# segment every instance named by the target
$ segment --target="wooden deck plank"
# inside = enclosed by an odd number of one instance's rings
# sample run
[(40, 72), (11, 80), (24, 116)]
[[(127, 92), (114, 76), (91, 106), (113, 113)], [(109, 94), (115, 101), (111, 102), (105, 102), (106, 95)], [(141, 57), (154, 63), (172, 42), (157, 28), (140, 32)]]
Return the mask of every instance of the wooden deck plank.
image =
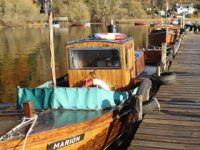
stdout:
[(135, 139), (138, 140), (145, 140), (154, 141), (158, 141), (158, 138), (160, 142), (167, 142), (172, 143), (187, 144), (197, 144), (197, 146), (200, 142), (200, 139), (196, 138), (193, 138), (179, 137), (168, 136), (164, 135), (166, 136), (158, 135), (154, 136), (146, 134), (140, 134), (136, 136)]
[(159, 119), (151, 119), (145, 118), (143, 121), (147, 123), (156, 123), (174, 125), (179, 125), (179, 124), (187, 126), (192, 126), (190, 127), (194, 126), (197, 126), (198, 127), (200, 123), (198, 122), (200, 121), (194, 121), (196, 122), (192, 121), (184, 120), (185, 121), (179, 120), (168, 120), (163, 117), (161, 120), (161, 118)]
[(144, 118), (138, 129), (136, 134), (129, 147), (128, 150), (165, 150), (169, 149), (180, 150), (195, 150), (199, 149), (200, 145), (200, 40), (199, 35), (189, 34), (184, 37), (184, 39), (180, 49), (172, 63), (170, 70), (176, 73), (177, 77), (176, 83), (172, 85), (163, 85), (159, 90), (156, 96), (159, 101), (161, 106), (161, 112), (156, 111), (144, 116)]
[(156, 135), (170, 136), (179, 137), (195, 138), (200, 138), (200, 132), (187, 130), (188, 131), (174, 131), (173, 129), (169, 130), (159, 129), (153, 129), (143, 128), (139, 128), (137, 132), (137, 133), (141, 134)]
[(149, 147), (139, 146), (134, 146), (134, 149), (130, 147), (129, 146), (128, 150), (170, 150), (168, 149), (164, 149), (166, 148), (160, 149), (162, 148), (158, 148), (152, 147), (154, 148)]
[(200, 121), (200, 115), (198, 116), (194, 116), (196, 117), (191, 116), (177, 115), (174, 113), (176, 115), (168, 114), (152, 114), (145, 117), (145, 118), (150, 119), (160, 119), (165, 118), (167, 120), (172, 120), (187, 121), (193, 121), (199, 123)]
[[(144, 145), (142, 146), (143, 148), (144, 146), (144, 150), (146, 149), (145, 147), (152, 148), (166, 149), (181, 150), (199, 150), (199, 149), (198, 145), (190, 144), (174, 143), (168, 142), (152, 141), (136, 140), (135, 139), (133, 143), (131, 143), (131, 145), (135, 145), (137, 146)], [(130, 150), (134, 150), (134, 147), (130, 148), (128, 149)]]
[(186, 131), (188, 130), (196, 132), (197, 131), (199, 132), (200, 130), (198, 126), (197, 127), (193, 126), (194, 127), (189, 126), (185, 126), (181, 125), (183, 126), (177, 125), (169, 125), (154, 123), (142, 123), (140, 126), (140, 128), (156, 129), (170, 130), (179, 131)]

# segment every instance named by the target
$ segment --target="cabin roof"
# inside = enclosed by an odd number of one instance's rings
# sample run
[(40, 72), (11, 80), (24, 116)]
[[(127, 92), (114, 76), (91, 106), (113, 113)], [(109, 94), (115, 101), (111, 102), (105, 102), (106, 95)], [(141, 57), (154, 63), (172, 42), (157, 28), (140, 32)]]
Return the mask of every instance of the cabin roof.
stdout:
[(134, 39), (132, 38), (128, 38), (121, 40), (113, 40), (99, 39), (92, 37), (87, 38), (78, 40), (74, 40), (72, 41), (66, 42), (65, 46), (79, 43), (90, 42), (104, 42), (113, 43), (120, 44), (124, 44)]

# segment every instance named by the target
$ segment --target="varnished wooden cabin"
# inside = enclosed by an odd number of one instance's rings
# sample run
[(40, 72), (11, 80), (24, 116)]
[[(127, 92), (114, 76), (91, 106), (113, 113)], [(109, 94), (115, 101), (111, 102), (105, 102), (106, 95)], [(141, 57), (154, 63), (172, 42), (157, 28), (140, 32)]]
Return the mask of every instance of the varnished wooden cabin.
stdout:
[[(18, 109), (25, 110), (23, 104), (29, 100), (33, 102), (35, 110), (40, 110), (37, 114), (38, 117), (37, 122), (30, 135), (27, 135), (27, 142), (25, 139), (28, 129), (29, 130), (30, 124), (26, 125), (19, 129), (10, 132), (6, 132), (11, 126), (0, 126), (1, 130), (0, 135), (0, 149), (4, 150), (11, 149), (22, 149), (23, 145), (28, 150), (42, 150), (46, 149), (50, 150), (59, 149), (86, 149), (101, 150), (106, 148), (111, 145), (114, 141), (130, 128), (131, 128), (133, 123), (142, 119), (142, 103), (145, 97), (137, 95), (138, 91), (146, 95), (149, 91), (151, 87), (151, 80), (145, 80), (141, 82), (148, 82), (146, 90), (141, 92), (139, 87), (135, 85), (135, 78), (144, 70), (144, 57), (143, 52), (139, 52), (135, 59), (134, 42), (132, 38), (124, 38), (120, 40), (105, 40), (93, 38), (83, 40), (73, 41), (66, 44), (68, 75), (68, 80), (58, 81), (61, 82), (70, 82), (62, 85), (69, 85), (69, 87), (59, 87), (53, 88), (45, 86), (37, 88), (19, 88), (17, 105)], [(94, 87), (86, 88), (84, 83), (90, 78), (97, 78), (102, 81), (103, 81), (114, 91), (102, 89)], [(16, 125), (18, 122), (17, 120), (15, 116), (15, 123)], [(7, 122), (2, 119), (1, 123)]]
[[(66, 44), (66, 51), (68, 60), (67, 60), (69, 68), (68, 70), (69, 82), (69, 86), (72, 87), (83, 86), (83, 82), (93, 74), (98, 78), (102, 80), (107, 83), (110, 88), (114, 90), (127, 90), (133, 88), (133, 81), (137, 75), (136, 71), (134, 51), (134, 40), (130, 38), (122, 40), (117, 41), (107, 40), (86, 40), (70, 42)], [(144, 65), (137, 69), (140, 70), (145, 67)], [(143, 61), (142, 59), (139, 61)]]

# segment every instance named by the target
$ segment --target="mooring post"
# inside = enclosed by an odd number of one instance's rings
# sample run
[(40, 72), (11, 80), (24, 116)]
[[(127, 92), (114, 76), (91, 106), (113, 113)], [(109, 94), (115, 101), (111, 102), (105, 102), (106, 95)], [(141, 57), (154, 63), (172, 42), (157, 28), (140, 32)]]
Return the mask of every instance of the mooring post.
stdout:
[(162, 70), (164, 70), (165, 71), (167, 66), (166, 66), (167, 52), (167, 44), (166, 43), (162, 43), (162, 49), (161, 56), (161, 60)]
[(161, 72), (161, 67), (159, 66), (161, 65), (157, 66), (156, 72), (157, 76), (160, 76)]
[(32, 118), (35, 114), (33, 103), (32, 101), (26, 101), (28, 102), (24, 102), (23, 105), (24, 109), (24, 113), (25, 117), (30, 118)]
[[(173, 45), (172, 49), (173, 47), (173, 58), (176, 54), (176, 42), (175, 45)], [(179, 45), (179, 41), (178, 39), (178, 43)]]
[(41, 13), (43, 13), (48, 14), (49, 30), (49, 41), (50, 45), (51, 61), (51, 69), (52, 75), (53, 87), (56, 87), (56, 78), (55, 63), (55, 59), (54, 44), (53, 26), (53, 3), (52, 1), (54, 0), (40, 0), (41, 6), (40, 14)]
[(52, 74), (53, 86), (56, 87), (56, 78), (55, 63), (55, 57), (54, 44), (54, 40), (53, 25), (53, 17), (52, 8), (53, 10), (52, 5), (52, 0), (50, 0), (49, 9), (50, 9), (48, 14), (49, 28), (49, 36), (50, 44), (51, 60), (51, 68)]
[(141, 115), (143, 115), (142, 104), (142, 95), (136, 95), (136, 113), (135, 118), (136, 116), (135, 120), (137, 121), (141, 121), (143, 116)]
[(183, 14), (182, 21), (182, 28), (186, 27), (185, 26), (185, 14)]

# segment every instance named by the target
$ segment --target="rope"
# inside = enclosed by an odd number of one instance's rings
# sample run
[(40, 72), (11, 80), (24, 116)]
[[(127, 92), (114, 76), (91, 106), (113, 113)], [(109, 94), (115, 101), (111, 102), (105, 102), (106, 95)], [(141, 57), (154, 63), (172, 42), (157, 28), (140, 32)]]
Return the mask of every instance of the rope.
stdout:
[[(32, 131), (34, 126), (35, 126), (38, 116), (36, 113), (32, 118), (24, 118), (26, 119), (30, 119), (32, 121), (33, 121), (27, 133), (26, 134), (25, 139), (23, 145), (22, 150), (24, 150), (27, 139), (29, 135)], [(28, 120), (28, 121), (29, 121), (30, 120)]]
[[(2, 136), (0, 137), (0, 141), (5, 141), (13, 138), (16, 137), (16, 132), (22, 128), (26, 126), (31, 123), (32, 123), (27, 133), (26, 134), (22, 149), (23, 150), (24, 150), (27, 139), (27, 138), (33, 129), (34, 125), (35, 126), (38, 116), (36, 113), (32, 118), (29, 118), (23, 117), (22, 122), (20, 124), (13, 128), (8, 132)], [(22, 135), (18, 133), (18, 134), (17, 137), (18, 136)]]

